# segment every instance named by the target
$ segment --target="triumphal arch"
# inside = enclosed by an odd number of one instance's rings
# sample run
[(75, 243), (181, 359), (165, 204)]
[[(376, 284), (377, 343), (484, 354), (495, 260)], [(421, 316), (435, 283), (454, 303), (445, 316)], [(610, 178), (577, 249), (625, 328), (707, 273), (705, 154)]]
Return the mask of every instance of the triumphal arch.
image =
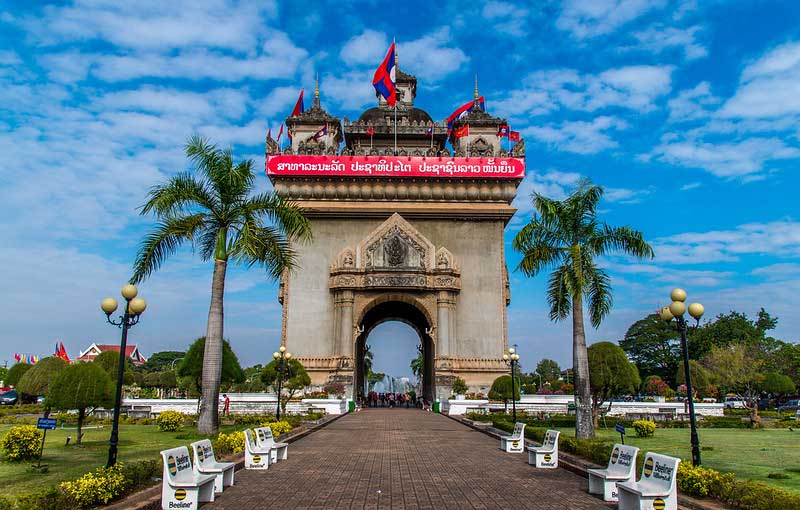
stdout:
[(427, 398), (448, 397), (453, 379), (460, 375), (474, 391), (486, 392), (494, 379), (508, 371), (501, 357), (507, 345), (507, 307), (511, 300), (504, 250), (504, 228), (515, 212), (511, 205), (524, 174), (524, 142), (509, 146), (507, 139), (497, 135), (507, 122), (484, 111), (476, 89), (474, 106), (448, 127), (446, 122), (435, 122), (426, 111), (415, 107), (417, 79), (398, 70), (396, 114), (379, 95), (377, 106), (364, 111), (356, 121), (336, 118), (322, 108), (317, 87), (312, 108), (285, 120), (292, 143), (282, 149), (275, 140), (267, 139), (267, 173), (278, 194), (303, 206), (312, 222), (313, 242), (297, 246), (297, 269), (281, 278), (279, 300), (282, 306), (282, 343), (305, 365), (315, 385), (342, 381), (356, 399), (364, 390), (364, 352), (369, 333), (382, 322), (396, 320), (409, 324), (419, 335), (424, 360), (423, 391)]

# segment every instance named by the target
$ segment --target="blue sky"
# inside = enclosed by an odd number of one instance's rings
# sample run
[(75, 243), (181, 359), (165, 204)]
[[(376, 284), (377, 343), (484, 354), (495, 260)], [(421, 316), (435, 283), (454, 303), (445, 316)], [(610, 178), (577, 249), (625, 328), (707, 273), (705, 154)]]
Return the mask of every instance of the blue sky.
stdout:
[[(181, 147), (189, 135), (200, 132), (263, 168), (263, 141), (268, 125), (276, 132), (302, 87), (312, 91), (314, 74), (319, 72), (323, 106), (331, 113), (352, 119), (375, 102), (370, 78), (393, 36), (397, 38), (400, 67), (420, 78), (416, 104), (441, 120), (470, 97), (476, 72), (490, 113), (505, 117), (526, 139), (528, 176), (519, 188), (518, 214), (507, 229), (506, 243), (531, 214), (528, 196), (534, 190), (559, 199), (584, 175), (607, 188), (601, 212), (608, 223), (641, 229), (657, 251), (652, 264), (612, 256), (602, 262), (614, 277), (615, 309), (599, 329), (588, 331), (589, 341), (618, 340), (631, 323), (666, 302), (670, 288), (680, 284), (713, 315), (733, 309), (753, 314), (762, 305), (781, 319), (775, 336), (788, 340), (800, 340), (800, 208), (792, 190), (800, 186), (800, 6), (793, 2), (603, 0), (524, 3), (490, 2), (320, 2), (310, 5), (296, 2), (162, 1), (121, 2), (84, 0), (68, 3), (9, 2), (0, 7), (0, 229), (4, 302), (0, 316), (1, 362), (20, 352), (48, 355), (56, 338), (62, 338), (72, 356), (93, 341), (118, 342), (118, 331), (105, 323), (98, 302), (127, 281), (139, 239), (152, 222), (136, 214), (148, 187), (187, 166)], [(146, 352), (181, 348), (205, 332), (211, 269), (186, 249), (140, 288), (151, 305), (130, 339)], [(257, 270), (229, 272), (225, 331), (245, 366), (259, 362), (279, 343), (280, 313), (275, 285)], [(546, 278), (527, 279), (512, 272), (509, 341), (520, 345), (525, 369), (544, 356), (568, 365), (571, 355), (570, 324), (550, 324), (543, 290)], [(380, 368), (403, 376), (416, 343), (404, 326), (387, 324), (372, 339)], [(518, 260), (507, 245), (508, 263), (513, 270)]]

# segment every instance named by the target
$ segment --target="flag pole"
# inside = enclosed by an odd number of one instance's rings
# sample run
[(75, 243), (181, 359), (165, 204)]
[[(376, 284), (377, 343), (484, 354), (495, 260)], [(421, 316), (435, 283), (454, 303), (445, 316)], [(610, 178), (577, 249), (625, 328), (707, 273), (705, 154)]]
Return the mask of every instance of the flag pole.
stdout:
[[(396, 82), (392, 84), (395, 88), (395, 94), (394, 117), (394, 155), (397, 156), (397, 116), (396, 93)], [(399, 56), (397, 51), (396, 42), (395, 38), (393, 38), (393, 44), (395, 51), (395, 68), (394, 70), (396, 75), (399, 68)]]
[(397, 107), (395, 102), (394, 113), (394, 155), (397, 156)]

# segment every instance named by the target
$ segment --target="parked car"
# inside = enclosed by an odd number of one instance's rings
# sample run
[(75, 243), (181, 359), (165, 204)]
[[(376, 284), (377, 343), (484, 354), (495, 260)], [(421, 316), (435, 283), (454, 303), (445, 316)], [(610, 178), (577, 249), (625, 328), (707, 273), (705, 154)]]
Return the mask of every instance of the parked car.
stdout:
[(725, 396), (724, 407), (727, 409), (743, 409), (747, 408), (746, 402), (742, 397), (734, 396)]
[(0, 405), (13, 405), (17, 403), (18, 397), (16, 390), (12, 389), (0, 394)]
[(798, 411), (800, 408), (800, 400), (794, 399), (796, 400), (790, 400), (785, 403), (777, 408), (777, 410), (782, 412), (787, 411)]

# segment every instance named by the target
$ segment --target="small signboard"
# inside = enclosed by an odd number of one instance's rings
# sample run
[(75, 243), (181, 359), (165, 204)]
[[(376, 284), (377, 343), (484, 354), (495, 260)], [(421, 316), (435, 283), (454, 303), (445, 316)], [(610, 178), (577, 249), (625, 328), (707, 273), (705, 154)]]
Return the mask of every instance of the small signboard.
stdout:
[(624, 446), (624, 442), (625, 428), (623, 424), (617, 423), (615, 427), (616, 432), (620, 433), (621, 438), (621, 442)]
[(38, 418), (37, 427), (38, 429), (49, 430), (55, 430), (57, 423), (57, 419), (53, 418)]

